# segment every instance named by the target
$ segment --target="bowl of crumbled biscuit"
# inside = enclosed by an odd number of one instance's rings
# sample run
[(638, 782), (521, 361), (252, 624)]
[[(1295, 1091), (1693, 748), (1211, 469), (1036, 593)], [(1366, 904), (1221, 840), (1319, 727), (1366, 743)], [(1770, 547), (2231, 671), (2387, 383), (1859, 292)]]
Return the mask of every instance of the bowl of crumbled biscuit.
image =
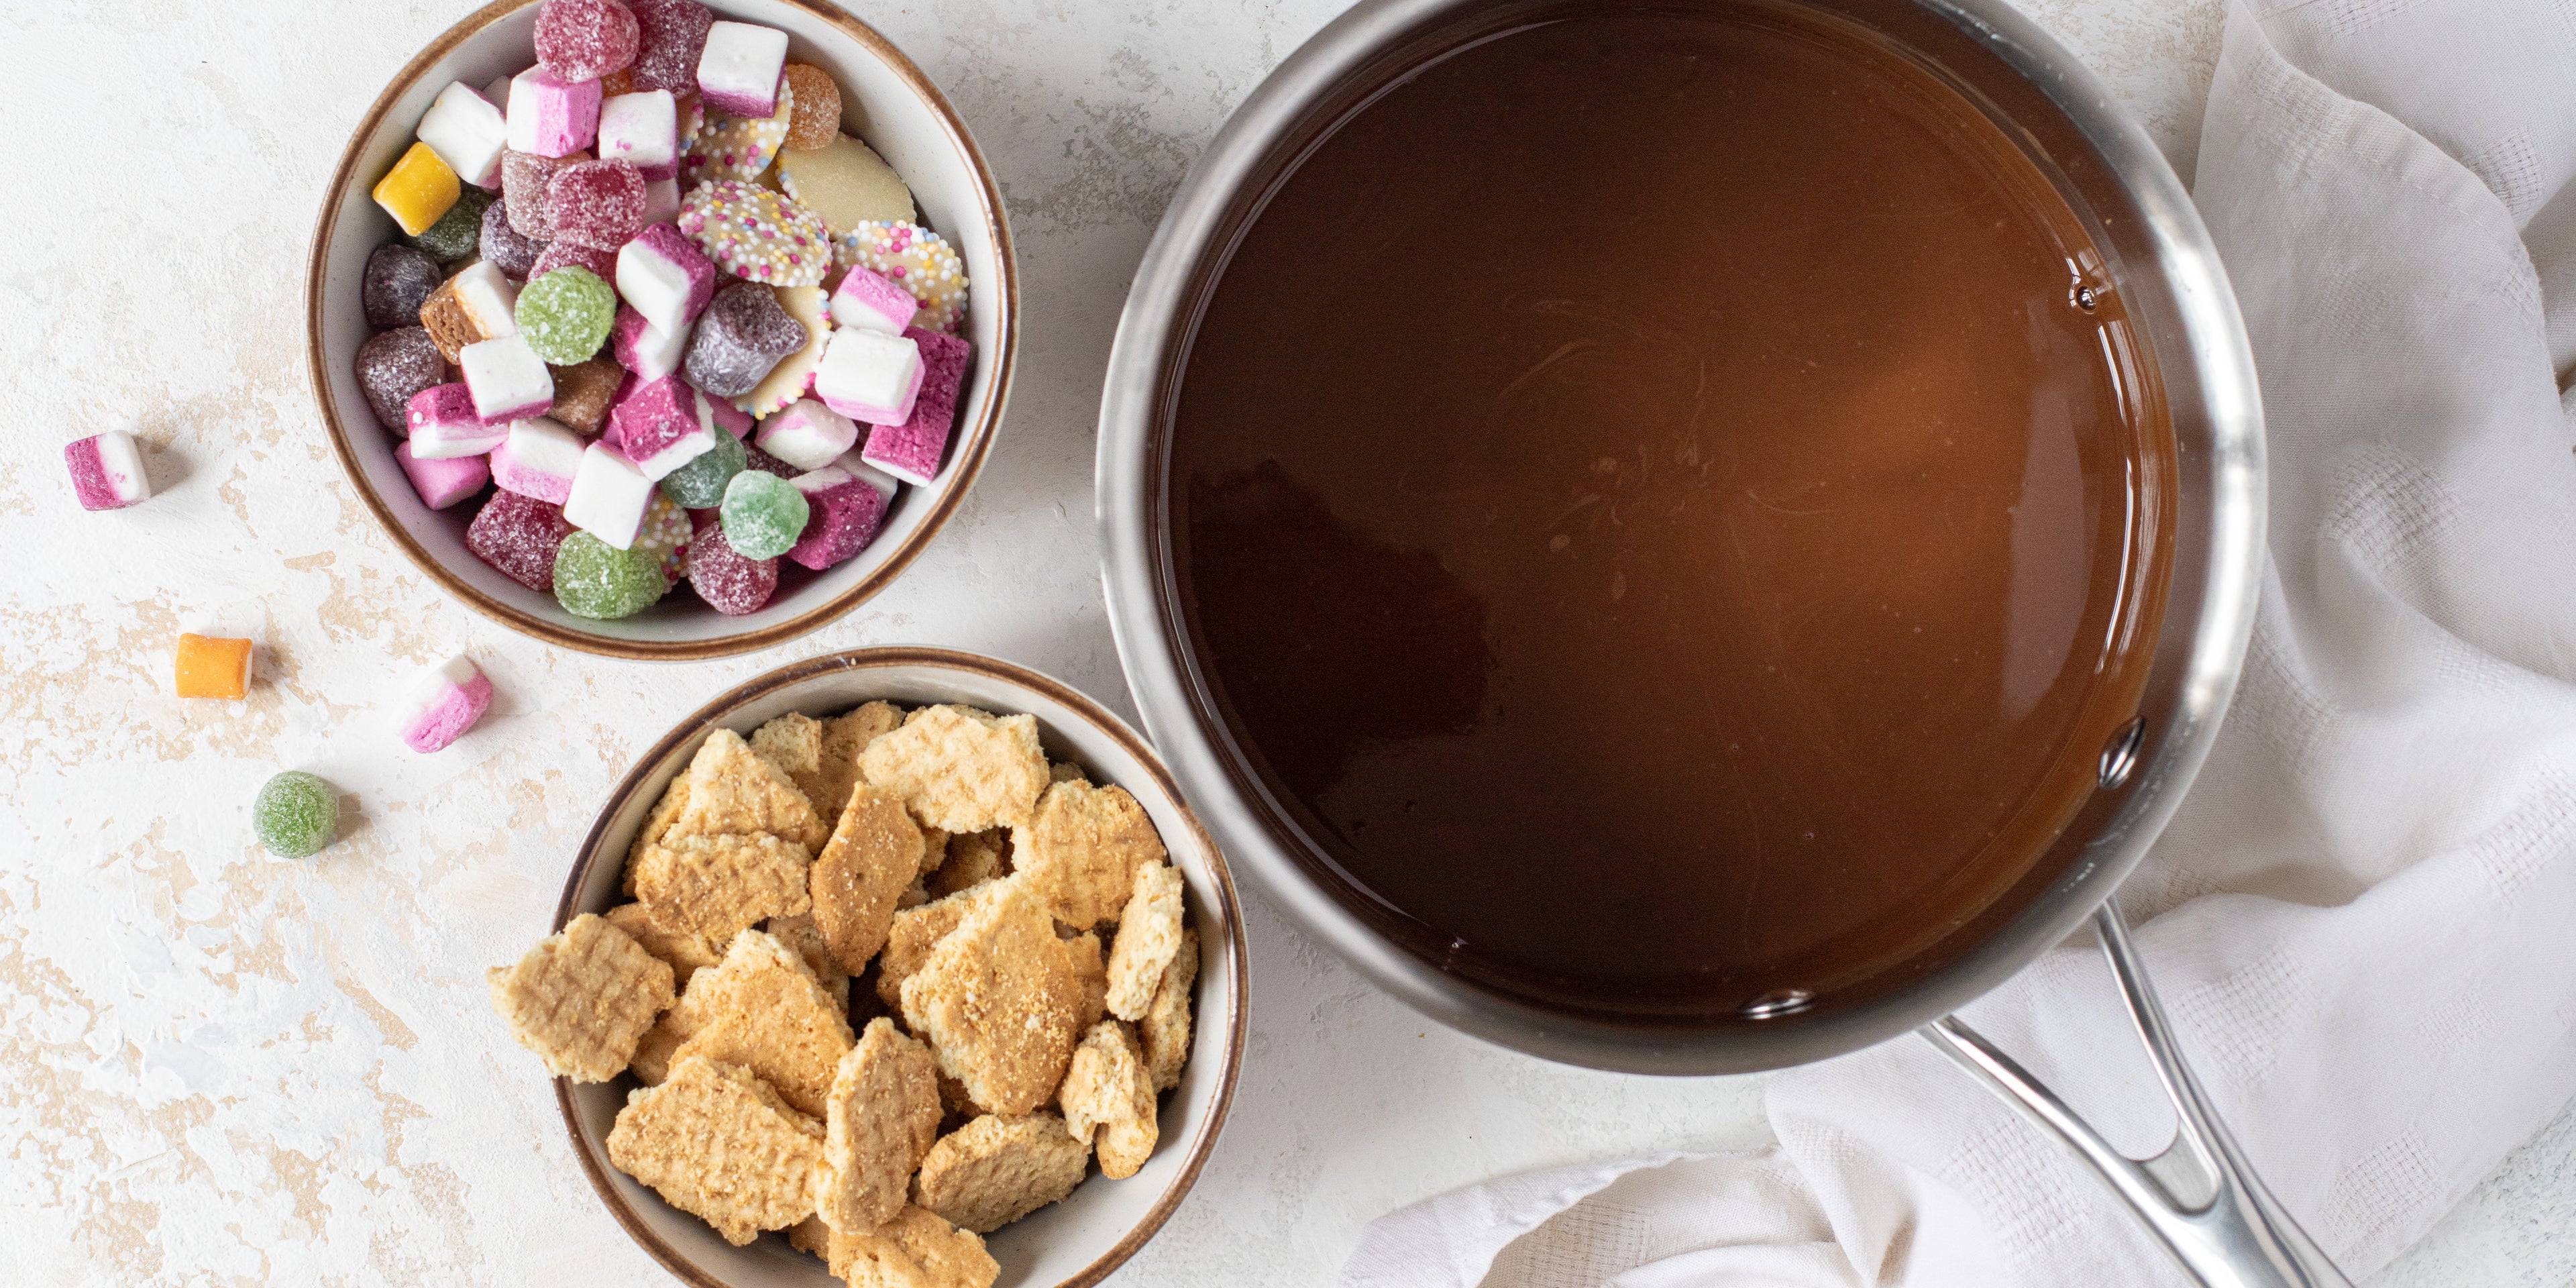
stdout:
[(614, 1218), (682, 1282), (714, 1288), (894, 1284), (969, 1287), (1096, 1284), (1141, 1247), (1180, 1203), (1215, 1144), (1234, 1086), (1245, 1033), (1243, 926), (1225, 863), (1143, 738), (1076, 690), (1022, 667), (966, 653), (899, 646), (837, 653), (786, 666), (728, 692), (684, 720), (640, 758), (609, 799), (575, 859), (549, 938), (489, 977), (496, 1012), (551, 1073), (577, 1158)]

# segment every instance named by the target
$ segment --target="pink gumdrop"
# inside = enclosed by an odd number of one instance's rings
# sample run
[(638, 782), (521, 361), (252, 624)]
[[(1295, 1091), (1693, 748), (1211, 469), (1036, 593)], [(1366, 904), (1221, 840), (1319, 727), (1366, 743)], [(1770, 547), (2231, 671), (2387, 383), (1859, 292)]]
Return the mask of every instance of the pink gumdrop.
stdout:
[(550, 72), (568, 81), (593, 80), (632, 65), (639, 49), (638, 17), (620, 0), (544, 0), (537, 15), (534, 44), (537, 61)]
[(558, 240), (614, 252), (645, 227), (646, 192), (643, 178), (633, 165), (621, 160), (591, 160), (572, 165), (556, 173), (548, 186), (549, 218)]
[(686, 575), (697, 595), (720, 613), (738, 616), (756, 611), (770, 601), (778, 585), (778, 559), (752, 560), (740, 555), (725, 542), (720, 521), (698, 525), (686, 552)]

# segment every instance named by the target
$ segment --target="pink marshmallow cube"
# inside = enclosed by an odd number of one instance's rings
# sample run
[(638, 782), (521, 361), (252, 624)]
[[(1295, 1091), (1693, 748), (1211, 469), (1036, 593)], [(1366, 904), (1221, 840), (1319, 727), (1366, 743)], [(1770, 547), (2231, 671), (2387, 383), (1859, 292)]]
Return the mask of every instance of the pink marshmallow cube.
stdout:
[(511, 82), (506, 116), (508, 145), (511, 150), (558, 159), (588, 148), (595, 137), (603, 94), (599, 80), (567, 81), (538, 66), (519, 74)]
[(756, 443), (764, 450), (800, 470), (817, 470), (829, 465), (857, 443), (857, 428), (851, 420), (810, 398), (801, 399), (760, 423)]
[(559, 505), (568, 499), (587, 441), (552, 418), (538, 417), (512, 422), (507, 439), (491, 451), (490, 466), (493, 481), (504, 490)]
[(448, 508), (479, 493), (492, 477), (484, 456), (470, 455), (447, 458), (421, 458), (415, 453), (413, 442), (407, 441), (397, 445), (394, 456), (426, 507), (434, 511)]
[(472, 406), (485, 425), (505, 427), (511, 421), (544, 414), (551, 408), (555, 394), (550, 370), (534, 353), (524, 336), (517, 333), (465, 346), (458, 355), (458, 365), (472, 397)]
[(697, 79), (703, 101), (710, 110), (745, 119), (769, 118), (775, 113), (777, 93), (788, 47), (788, 37), (782, 30), (720, 20), (710, 25), (698, 64)]
[(911, 323), (919, 307), (918, 301), (907, 289), (888, 278), (863, 266), (854, 266), (847, 272), (831, 298), (830, 317), (835, 325), (855, 327), (900, 336)]
[(710, 400), (676, 376), (668, 376), (640, 387), (612, 413), (621, 451), (649, 479), (658, 481), (697, 456), (713, 449), (717, 428)]
[(471, 729), (488, 710), (494, 694), (490, 680), (468, 659), (459, 655), (428, 671), (415, 685), (411, 714), (402, 730), (402, 742), (417, 753), (430, 754), (446, 748)]
[(912, 327), (905, 336), (919, 347), (924, 372), (909, 416), (897, 423), (876, 425), (868, 435), (861, 459), (903, 480), (926, 486), (937, 476), (954, 424), (957, 407), (973, 346), (965, 339)]
[(78, 502), (87, 511), (101, 511), (128, 507), (150, 497), (151, 486), (133, 437), (125, 431), (108, 431), (65, 445), (64, 455)]
[(925, 374), (918, 343), (912, 339), (846, 325), (835, 331), (813, 377), (812, 390), (831, 410), (872, 425), (899, 424), (908, 419)]
[(406, 408), (407, 446), (415, 458), (425, 461), (478, 457), (498, 446), (507, 436), (507, 422), (487, 422), (478, 412), (471, 390), (461, 382), (433, 386), (413, 396)]
[(653, 480), (646, 477), (636, 465), (614, 449), (595, 442), (586, 449), (561, 512), (565, 520), (620, 550), (631, 548), (655, 489)]
[(509, 138), (503, 111), (461, 82), (454, 82), (441, 91), (416, 128), (417, 139), (429, 146), (464, 182), (487, 189), (498, 188), (501, 156)]
[(598, 123), (596, 155), (603, 160), (622, 160), (634, 166), (646, 181), (675, 178), (677, 170), (677, 115), (674, 97), (667, 89), (617, 95), (603, 100)]
[(689, 338), (687, 329), (668, 331), (653, 327), (642, 315), (630, 306), (620, 306), (613, 326), (611, 342), (613, 358), (641, 381), (657, 380), (677, 372), (683, 363)]
[(620, 297), (658, 331), (675, 334), (683, 333), (710, 302), (716, 288), (717, 269), (701, 250), (672, 224), (650, 224), (617, 251), (614, 281)]
[(888, 509), (888, 497), (874, 486), (835, 466), (826, 466), (790, 479), (790, 484), (807, 497), (810, 518), (797, 542), (784, 557), (810, 570), (822, 571), (857, 554), (879, 532)]

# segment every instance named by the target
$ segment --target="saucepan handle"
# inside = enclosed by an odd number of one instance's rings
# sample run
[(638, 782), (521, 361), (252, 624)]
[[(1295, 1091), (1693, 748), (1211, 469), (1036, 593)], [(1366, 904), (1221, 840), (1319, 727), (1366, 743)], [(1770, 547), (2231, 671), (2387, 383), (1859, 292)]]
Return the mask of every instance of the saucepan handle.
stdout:
[(2098, 936), (2127, 1006), (2177, 1117), (2174, 1142), (2152, 1159), (2124, 1156), (2044, 1085), (1956, 1016), (1946, 1016), (1917, 1031), (2033, 1121), (2052, 1132), (2105, 1180), (2199, 1282), (2212, 1288), (2350, 1288), (2350, 1282), (2261, 1183), (2216, 1115), (2181, 1055), (2115, 902), (2107, 900), (2095, 917)]

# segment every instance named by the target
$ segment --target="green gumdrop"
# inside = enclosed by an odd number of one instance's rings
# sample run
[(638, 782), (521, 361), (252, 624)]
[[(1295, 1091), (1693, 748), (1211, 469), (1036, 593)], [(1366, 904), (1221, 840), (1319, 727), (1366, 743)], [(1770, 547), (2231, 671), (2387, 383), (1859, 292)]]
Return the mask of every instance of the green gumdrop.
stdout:
[(798, 540), (810, 516), (810, 507), (804, 495), (785, 480), (764, 471), (748, 470), (736, 475), (727, 486), (721, 509), (722, 528), (727, 544), (742, 558), (756, 560), (784, 555)]
[(554, 568), (554, 589), (559, 602), (570, 614), (594, 620), (612, 620), (631, 616), (658, 601), (669, 588), (661, 570), (661, 554), (649, 549), (618, 550), (588, 532), (575, 530), (559, 546)]
[(693, 509), (713, 508), (721, 504), (729, 482), (746, 468), (747, 452), (742, 442), (726, 432), (718, 432), (712, 449), (693, 458), (662, 479), (659, 485), (662, 492), (680, 505)]
[(272, 853), (286, 858), (305, 858), (320, 852), (335, 840), (339, 819), (338, 794), (324, 779), (304, 771), (286, 771), (273, 776), (258, 792), (253, 807), (253, 827), (262, 845)]
[(464, 259), (478, 252), (483, 214), (494, 199), (493, 194), (472, 185), (463, 185), (457, 200), (439, 220), (419, 234), (404, 240), (444, 264)]
[(521, 290), (515, 309), (515, 322), (538, 358), (553, 366), (571, 366), (586, 361), (598, 351), (613, 326), (617, 300), (614, 290), (591, 270), (574, 264), (553, 269)]

